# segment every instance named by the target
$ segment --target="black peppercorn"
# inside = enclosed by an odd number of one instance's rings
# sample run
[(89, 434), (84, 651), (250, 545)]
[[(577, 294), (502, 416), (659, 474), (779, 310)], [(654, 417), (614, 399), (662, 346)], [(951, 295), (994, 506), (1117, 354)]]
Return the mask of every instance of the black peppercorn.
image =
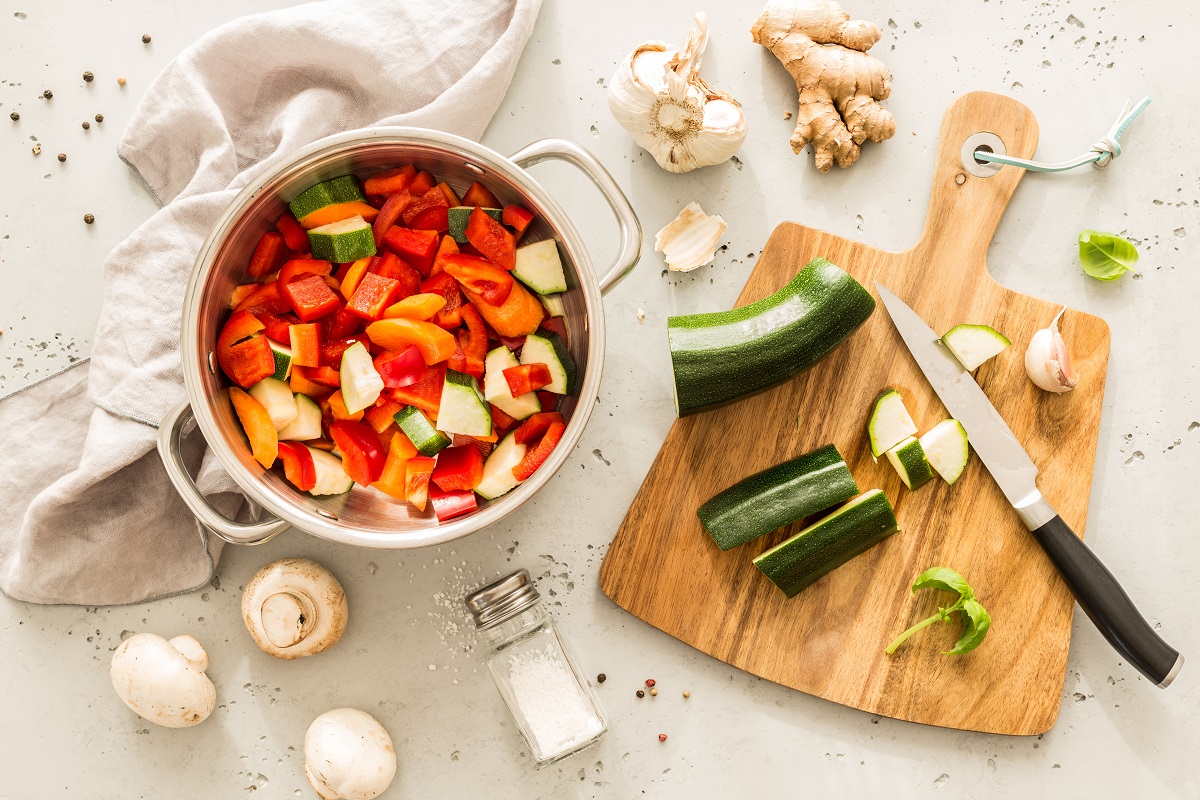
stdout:
[(94, 215), (89, 213), (84, 215), (83, 219), (86, 224), (90, 224), (94, 223), (95, 219)]
[(86, 130), (90, 128), (90, 123), (86, 120), (82, 122), (82, 128)]
[(57, 157), (60, 162), (64, 162), (68, 159), (65, 153), (60, 153)]
[(151, 36), (148, 34), (144, 34), (141, 38), (142, 42), (145, 44), (149, 44), (151, 41)]
[(82, 76), (85, 82), (92, 82), (94, 79), (94, 74), (90, 71), (85, 71)]
[(645, 694), (646, 693), (642, 690), (640, 689), (636, 691), (636, 695), (640, 700), (640, 698), (644, 698)]
[(95, 117), (95, 121), (98, 123), (102, 123), (104, 119), (104, 118), (103, 114), (96, 114)]
[(42, 93), (43, 99), (51, 99), (53, 96), (52, 90), (47, 89)]
[(597, 682), (600, 683), (604, 683), (606, 680), (606, 675), (605, 673), (601, 673), (597, 675)]
[(14, 121), (18, 121), (20, 118), (19, 112), (14, 111), (10, 113), (10, 119)]

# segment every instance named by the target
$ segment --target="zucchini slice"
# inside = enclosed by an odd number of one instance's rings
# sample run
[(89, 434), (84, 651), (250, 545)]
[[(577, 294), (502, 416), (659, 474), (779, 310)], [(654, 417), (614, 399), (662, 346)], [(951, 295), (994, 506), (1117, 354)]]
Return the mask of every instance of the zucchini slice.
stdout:
[(361, 216), (357, 215), (345, 219), (308, 230), (312, 258), (339, 263), (347, 263), (376, 254), (372, 225)]
[(964, 470), (969, 458), (968, 441), (967, 433), (959, 421), (954, 419), (947, 419), (939, 423), (919, 439), (931, 466), (948, 484), (954, 484)]
[(413, 406), (407, 406), (394, 415), (394, 420), (400, 429), (424, 457), (434, 457), (438, 452), (451, 444), (451, 439), (438, 431), (421, 410)]
[(343, 352), (340, 368), (340, 386), (346, 410), (352, 414), (372, 406), (385, 388), (385, 383), (375, 368), (370, 354), (362, 342), (356, 342)]
[(365, 197), (356, 177), (352, 175), (346, 175), (319, 183), (305, 190), (290, 202), (289, 207), (293, 214), (302, 224), (306, 217), (327, 207), (349, 203), (365, 201)]
[(511, 274), (539, 295), (551, 295), (567, 291), (567, 287), (564, 269), (559, 254), (556, 239), (546, 239), (515, 249), (515, 267)]
[(513, 418), (519, 420), (523, 420), (541, 411), (541, 404), (535, 392), (530, 392), (514, 398), (507, 381), (502, 374), (504, 369), (518, 366), (519, 362), (513, 352), (503, 344), (488, 353), (485, 359), (484, 394), (486, 400)]
[(890, 449), (909, 437), (916, 435), (918, 430), (909, 413), (899, 392), (892, 388), (887, 388), (877, 397), (868, 424), (868, 434), (872, 455), (876, 459)]
[(504, 437), (488, 457), (484, 465), (482, 480), (475, 490), (483, 498), (491, 500), (506, 494), (521, 483), (515, 476), (513, 470), (526, 455), (527, 445), (515, 442), (515, 430)]
[(555, 294), (551, 295), (537, 295), (549, 317), (565, 317), (566, 313), (565, 304), (561, 294)]
[(537, 363), (545, 364), (550, 370), (552, 382), (543, 388), (544, 391), (564, 395), (573, 390), (576, 378), (576, 365), (561, 337), (554, 332), (542, 330), (537, 333), (528, 335), (521, 349), (520, 361), (522, 365)]
[(249, 394), (265, 408), (276, 430), (284, 429), (297, 418), (298, 412), (297, 403), (288, 384), (274, 378), (266, 378), (249, 388)]
[(304, 394), (296, 394), (295, 398), (297, 409), (297, 416), (292, 422), (278, 432), (277, 436), (280, 441), (307, 441), (322, 438), (322, 412), (320, 406)]
[(931, 465), (919, 440), (910, 436), (886, 452), (887, 457), (908, 489), (915, 490), (920, 488), (934, 478), (934, 474)]
[(677, 415), (682, 417), (733, 402), (787, 380), (822, 360), (864, 323), (876, 307), (874, 297), (848, 273), (821, 257), (809, 262), (785, 287), (763, 300), (726, 312), (669, 317), (668, 334), (673, 373)]
[(287, 381), (290, 376), (293, 357), (293, 352), (291, 348), (268, 338), (268, 342), (275, 362), (275, 372), (271, 377), (280, 381)]
[(748, 542), (764, 534), (848, 500), (859, 493), (859, 489), (840, 453), (834, 445), (827, 446), (769, 468), (748, 477), (719, 493), (700, 506), (697, 513), (702, 524), (722, 551)]
[(310, 491), (311, 495), (322, 495), (343, 494), (350, 491), (354, 482), (345, 471), (341, 460), (330, 453), (319, 449), (307, 447), (313, 459), (316, 473), (316, 483)]
[(787, 597), (792, 597), (828, 573), (869, 549), (899, 529), (891, 504), (881, 490), (873, 489), (857, 497), (822, 519), (754, 559), (754, 563)]
[(492, 430), (492, 421), (490, 409), (473, 376), (448, 369), (441, 397), (437, 425), (438, 430), (447, 433), (483, 437), (491, 436)]
[(1011, 345), (1010, 340), (988, 325), (961, 324), (948, 331), (941, 337), (941, 341), (968, 371), (973, 371), (986, 361), (995, 356)]

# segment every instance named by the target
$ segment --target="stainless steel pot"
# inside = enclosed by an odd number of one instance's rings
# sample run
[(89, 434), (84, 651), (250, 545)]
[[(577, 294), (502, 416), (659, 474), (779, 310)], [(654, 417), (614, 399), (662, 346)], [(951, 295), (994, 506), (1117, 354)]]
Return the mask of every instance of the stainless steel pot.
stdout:
[[(507, 158), (475, 142), (445, 133), (416, 128), (385, 127), (347, 132), (320, 140), (280, 162), (237, 195), (200, 249), (187, 290), (181, 324), (181, 348), (187, 399), (161, 421), (158, 449), (175, 489), (200, 521), (227, 542), (250, 545), (265, 542), (291, 526), (326, 539), (364, 547), (398, 549), (438, 544), (468, 535), (512, 513), (546, 484), (571, 454), (596, 404), (606, 342), (601, 294), (637, 263), (642, 233), (632, 207), (610, 175), (589, 152), (573, 142), (556, 139), (538, 140)], [(234, 286), (248, 281), (244, 268), (262, 231), (269, 229), (285, 208), (285, 200), (317, 182), (351, 172), (362, 176), (394, 165), (416, 163), (460, 191), (479, 179), (503, 202), (523, 204), (537, 215), (524, 240), (558, 238), (569, 287), (564, 299), (570, 348), (581, 378), (578, 391), (561, 405), (568, 422), (563, 439), (543, 466), (520, 487), (468, 516), (440, 525), (430, 511), (420, 515), (411, 506), (375, 490), (357, 486), (346, 495), (316, 498), (297, 491), (278, 474), (262, 468), (252, 457), (225, 391), (226, 382), (216, 365), (212, 349), (228, 311), (228, 299)], [(558, 203), (524, 169), (545, 160), (561, 160), (579, 169), (596, 185), (616, 215), (621, 238), (618, 256), (598, 278), (580, 235)], [(180, 440), (193, 418), (209, 447), (246, 495), (275, 518), (250, 525), (226, 518), (204, 499), (187, 473), (180, 454)]]

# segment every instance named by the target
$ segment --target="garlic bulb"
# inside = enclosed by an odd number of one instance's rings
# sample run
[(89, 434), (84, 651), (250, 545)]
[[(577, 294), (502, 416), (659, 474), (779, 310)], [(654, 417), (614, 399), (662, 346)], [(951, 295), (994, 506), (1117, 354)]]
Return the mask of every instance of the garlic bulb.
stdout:
[(635, 49), (618, 68), (609, 83), (608, 96), (610, 110), (618, 122), (631, 133), (637, 143), (651, 153), (662, 168), (677, 173), (726, 161), (738, 150), (746, 136), (746, 121), (738, 104), (726, 93), (710, 88), (699, 74), (701, 58), (708, 41), (706, 15), (701, 11), (695, 15), (695, 27), (690, 29), (687, 42), (682, 51), (661, 42), (647, 42)]
[(1054, 318), (1048, 327), (1037, 331), (1031, 339), (1025, 355), (1025, 366), (1028, 375), (1035, 384), (1046, 391), (1061, 393), (1069, 391), (1077, 385), (1077, 376), (1072, 368), (1066, 346), (1058, 328), (1058, 321), (1066, 310), (1065, 306)]
[(655, 252), (663, 252), (669, 271), (690, 271), (710, 262), (714, 258), (716, 249), (727, 227), (727, 223), (718, 215), (707, 215), (698, 203), (690, 202), (676, 217), (656, 234)]

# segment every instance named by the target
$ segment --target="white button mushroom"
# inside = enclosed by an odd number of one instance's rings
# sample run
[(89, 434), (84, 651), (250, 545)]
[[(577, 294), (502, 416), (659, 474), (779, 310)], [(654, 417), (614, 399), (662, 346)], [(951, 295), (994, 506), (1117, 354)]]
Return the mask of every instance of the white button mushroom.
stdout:
[(125, 704), (140, 716), (158, 725), (174, 728), (188, 727), (200, 723), (210, 715), (215, 706), (215, 687), (205, 674), (208, 664), (207, 654), (197, 640), (187, 635), (177, 636), (169, 641), (155, 634), (141, 633), (126, 639), (114, 652), (110, 668), (110, 676), (117, 694)]
[(292, 558), (272, 562), (258, 571), (245, 588), (242, 600), (242, 612), (245, 625), (258, 646), (270, 655), (282, 659), (294, 659), (318, 653), (332, 646), (341, 638), (348, 620), (348, 609), (345, 593), (339, 582), (325, 567), (311, 560)]
[(316, 718), (308, 729), (305, 738), (305, 772), (310, 783), (323, 800), (371, 800), (386, 790), (395, 776), (397, 761), (392, 741), (383, 726), (369, 714), (353, 708), (339, 708), (325, 713)]

